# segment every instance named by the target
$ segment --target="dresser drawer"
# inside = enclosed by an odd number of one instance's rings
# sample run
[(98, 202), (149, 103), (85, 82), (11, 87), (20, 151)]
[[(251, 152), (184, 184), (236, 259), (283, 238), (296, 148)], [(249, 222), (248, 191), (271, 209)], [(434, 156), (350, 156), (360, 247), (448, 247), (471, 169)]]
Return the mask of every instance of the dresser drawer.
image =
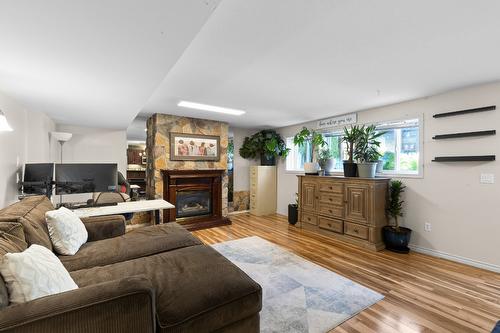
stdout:
[(321, 181), (319, 184), (319, 191), (324, 192), (328, 192), (332, 193), (343, 194), (344, 190), (344, 184), (326, 181)]
[(343, 195), (339, 194), (324, 192), (320, 192), (319, 198), (319, 202), (323, 204), (327, 204), (343, 206), (344, 202), (344, 200)]
[(319, 213), (323, 215), (325, 215), (329, 217), (343, 218), (344, 216), (344, 207), (342, 206), (330, 205), (332, 204), (326, 204), (320, 203), (319, 208)]
[(342, 220), (330, 219), (329, 218), (319, 217), (319, 227), (323, 229), (324, 229), (338, 233), (343, 233), (343, 222)]
[(301, 217), (301, 222), (314, 225), (318, 225), (318, 217), (315, 215), (308, 213), (306, 213), (302, 212)]
[(344, 225), (344, 233), (348, 235), (362, 239), (368, 240), (369, 233), (369, 229), (368, 227), (353, 223), (345, 222)]

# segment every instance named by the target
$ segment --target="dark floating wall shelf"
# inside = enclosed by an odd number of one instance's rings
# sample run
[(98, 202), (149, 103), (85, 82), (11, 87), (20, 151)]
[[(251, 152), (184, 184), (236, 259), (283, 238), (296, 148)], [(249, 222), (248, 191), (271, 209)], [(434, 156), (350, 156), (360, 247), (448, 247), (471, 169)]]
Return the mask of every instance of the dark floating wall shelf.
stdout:
[(436, 162), (464, 162), (485, 161), (495, 161), (496, 156), (494, 155), (484, 155), (480, 156), (450, 156), (436, 157), (431, 161)]
[(496, 130), (486, 130), (482, 131), (466, 132), (461, 133), (443, 134), (434, 136), (433, 139), (437, 140), (444, 139), (461, 138), (468, 137), (487, 136), (494, 135), (496, 134)]
[(493, 106), (489, 106), (477, 108), (463, 110), (436, 114), (433, 115), (434, 118), (439, 118), (453, 116), (461, 115), (471, 113), (483, 112), (487, 111), (491, 111), (496, 109), (496, 105), (491, 105)]

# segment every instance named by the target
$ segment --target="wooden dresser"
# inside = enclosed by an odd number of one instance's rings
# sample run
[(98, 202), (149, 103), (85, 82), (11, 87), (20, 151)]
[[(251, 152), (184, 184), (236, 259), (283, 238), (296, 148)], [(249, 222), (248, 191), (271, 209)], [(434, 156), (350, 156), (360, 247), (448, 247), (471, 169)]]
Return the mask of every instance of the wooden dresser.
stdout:
[(276, 166), (250, 166), (250, 212), (255, 215), (264, 215), (276, 213), (277, 201), (277, 171)]
[(385, 213), (386, 202), (388, 194), (388, 178), (349, 178), (337, 176), (307, 176), (300, 175), (298, 188), (299, 198), (299, 226), (306, 229), (311, 230), (374, 250), (380, 250), (384, 248), (381, 228), (387, 224), (387, 219)]

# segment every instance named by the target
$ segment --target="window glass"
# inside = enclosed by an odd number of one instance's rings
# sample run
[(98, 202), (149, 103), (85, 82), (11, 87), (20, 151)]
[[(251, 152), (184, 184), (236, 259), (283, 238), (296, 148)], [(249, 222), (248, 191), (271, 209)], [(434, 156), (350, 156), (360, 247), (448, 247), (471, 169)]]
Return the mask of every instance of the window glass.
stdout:
[[(397, 122), (378, 124), (377, 130), (387, 132), (379, 138), (381, 142), (379, 151), (382, 155), (381, 159), (383, 162), (382, 173), (394, 175), (415, 175), (419, 174), (420, 156), (420, 131), (418, 118)], [(347, 158), (346, 149), (346, 145), (341, 142), (342, 133), (337, 129), (336, 131), (326, 132), (323, 134), (328, 146), (332, 153), (332, 158), (334, 161), (334, 166), (331, 172), (342, 172), (343, 168), (343, 160)], [(305, 147), (298, 147), (293, 144), (293, 136), (286, 139), (287, 145), (291, 150), (286, 160), (286, 170), (291, 171), (303, 171), (304, 162), (310, 161), (310, 147), (308, 143)]]

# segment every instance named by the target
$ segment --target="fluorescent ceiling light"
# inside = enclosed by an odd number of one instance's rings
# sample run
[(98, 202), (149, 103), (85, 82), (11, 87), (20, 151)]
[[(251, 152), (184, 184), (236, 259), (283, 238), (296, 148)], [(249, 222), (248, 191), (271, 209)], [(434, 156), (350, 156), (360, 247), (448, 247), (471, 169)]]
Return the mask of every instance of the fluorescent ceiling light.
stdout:
[(185, 101), (180, 101), (177, 106), (188, 108), (206, 111), (235, 115), (239, 116), (245, 113), (245, 111), (241, 110), (234, 109), (215, 106), (210, 105), (191, 102)]
[(13, 131), (13, 130), (8, 123), (5, 114), (3, 113), (4, 112), (0, 110), (0, 131)]

